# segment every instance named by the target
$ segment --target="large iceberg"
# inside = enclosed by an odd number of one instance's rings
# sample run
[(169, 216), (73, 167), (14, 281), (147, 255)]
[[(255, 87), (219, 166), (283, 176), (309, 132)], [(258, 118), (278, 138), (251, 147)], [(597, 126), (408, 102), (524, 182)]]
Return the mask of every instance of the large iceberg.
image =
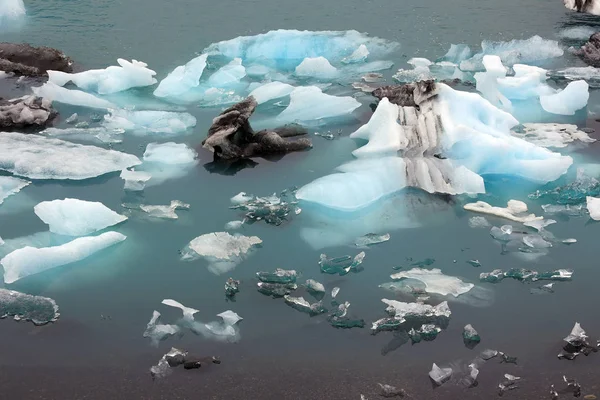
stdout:
[(32, 90), (36, 96), (61, 103), (84, 107), (102, 109), (108, 109), (117, 108), (114, 104), (106, 100), (97, 97), (89, 93), (78, 90), (72, 90), (64, 88), (50, 81), (49, 81), (39, 87), (33, 87)]
[(98, 236), (82, 237), (62, 245), (53, 247), (37, 248), (27, 246), (12, 252), (0, 260), (0, 264), (4, 267), (4, 279), (5, 283), (9, 284), (28, 276), (40, 273), (53, 268), (82, 260), (99, 251), (125, 240), (127, 237), (117, 232), (107, 232)]
[(200, 84), (200, 79), (206, 67), (208, 54), (203, 54), (193, 59), (184, 65), (176, 67), (168, 76), (161, 81), (153, 94), (157, 97), (170, 97), (175, 98), (181, 95)]
[(304, 58), (325, 57), (331, 62), (340, 62), (347, 57), (352, 57), (358, 46), (365, 45), (368, 49), (369, 55), (375, 58), (388, 54), (398, 48), (399, 44), (375, 37), (371, 37), (353, 30), (347, 31), (309, 31), (287, 30), (281, 29), (253, 36), (243, 36), (212, 44), (202, 52), (213, 54), (220, 54), (230, 58), (241, 58), (244, 63), (253, 62), (272, 62), (276, 68), (295, 68)]
[(30, 182), (17, 178), (5, 176), (0, 176), (0, 206), (6, 198), (17, 193), (22, 189), (30, 184)]
[(104, 116), (103, 126), (110, 131), (122, 130), (127, 131), (140, 136), (150, 136), (154, 135), (159, 136), (169, 136), (182, 134), (187, 132), (196, 125), (196, 118), (188, 113), (182, 112), (160, 111), (145, 110), (139, 111), (131, 111), (119, 109), (110, 109), (108, 114)]
[(107, 150), (99, 147), (76, 144), (56, 139), (51, 139), (29, 134), (2, 132), (0, 136), (0, 169), (17, 175), (34, 179), (64, 179), (79, 180), (96, 177), (107, 173), (117, 171), (142, 163), (136, 156), (112, 150)]
[(48, 81), (60, 86), (64, 86), (70, 81), (80, 88), (87, 91), (93, 91), (100, 94), (111, 94), (131, 89), (129, 88), (151, 86), (158, 81), (154, 78), (156, 72), (147, 68), (147, 64), (143, 62), (135, 60), (129, 61), (119, 58), (117, 61), (120, 66), (110, 66), (104, 69), (100, 69), (90, 70), (72, 74), (59, 71), (48, 70)]
[(99, 202), (93, 202), (69, 198), (62, 200), (45, 201), (38, 204), (34, 207), (35, 214), (45, 223), (49, 225), (49, 230), (53, 233), (70, 236), (84, 236), (125, 221), (126, 217), (115, 212)]

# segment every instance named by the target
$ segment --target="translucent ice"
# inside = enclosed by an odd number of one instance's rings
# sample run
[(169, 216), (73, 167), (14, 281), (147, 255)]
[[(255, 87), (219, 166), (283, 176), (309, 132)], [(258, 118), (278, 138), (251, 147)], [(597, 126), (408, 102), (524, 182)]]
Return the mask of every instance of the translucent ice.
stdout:
[(325, 292), (325, 288), (323, 284), (317, 281), (310, 279), (308, 279), (305, 285), (309, 291), (318, 294), (324, 294)]
[(89, 93), (78, 90), (72, 90), (61, 87), (52, 82), (47, 82), (40, 87), (33, 87), (32, 89), (35, 95), (51, 101), (55, 101), (61, 103), (84, 107), (102, 109), (113, 109), (117, 107), (114, 104), (106, 100), (97, 97)]
[(87, 127), (81, 128), (76, 126), (77, 127), (57, 128), (51, 127), (39, 132), (39, 135), (72, 140), (75, 139), (85, 141), (105, 143), (122, 143), (122, 135), (125, 131), (122, 129), (109, 129), (102, 126), (94, 127)]
[(470, 323), (464, 327), (463, 332), (463, 339), (466, 343), (473, 342), (477, 343), (481, 341), (481, 339), (478, 333), (473, 327)]
[(17, 193), (22, 189), (31, 183), (28, 181), (17, 178), (6, 176), (0, 176), (0, 206), (6, 198)]
[(469, 218), (469, 226), (472, 228), (487, 228), (491, 226), (491, 225), (487, 220), (485, 217), (475, 216)]
[(23, 0), (0, 0), (0, 28), (5, 28), (9, 24), (21, 18), (26, 15), (26, 10), (24, 5)]
[(515, 136), (542, 147), (547, 147), (562, 148), (575, 141), (578, 140), (584, 143), (593, 143), (597, 139), (590, 138), (588, 134), (578, 129), (576, 125), (551, 123), (524, 123), (522, 132), (511, 132)]
[(365, 257), (365, 252), (360, 252), (353, 258), (350, 256), (345, 256), (334, 258), (330, 258), (323, 254), (320, 255), (319, 265), (322, 273), (331, 274), (337, 274), (341, 276), (348, 274), (351, 271), (356, 272), (360, 272), (360, 267)]
[(119, 109), (110, 109), (109, 114), (105, 115), (102, 124), (105, 128), (114, 130), (119, 129), (125, 130), (141, 136), (167, 136), (176, 135), (184, 133), (196, 125), (196, 118), (190, 114), (177, 112), (144, 110), (142, 111), (131, 111)]
[(321, 302), (317, 302), (312, 304), (307, 301), (302, 297), (293, 297), (289, 295), (285, 295), (284, 300), (288, 305), (297, 310), (308, 314), (312, 317), (327, 312), (327, 310), (323, 307)]
[(593, 220), (600, 220), (600, 198), (598, 198), (589, 196), (587, 197), (586, 198), (586, 206), (589, 212), (590, 216)]
[(493, 270), (492, 272), (480, 274), (480, 280), (483, 282), (496, 283), (500, 282), (505, 278), (510, 278), (521, 281), (533, 282), (541, 280), (560, 281), (570, 281), (572, 278), (573, 271), (566, 269), (560, 269), (553, 271), (543, 272), (541, 273), (536, 271), (524, 269), (518, 269), (514, 268), (504, 272), (499, 269)]
[(588, 40), (592, 34), (596, 33), (597, 29), (592, 26), (581, 25), (579, 26), (575, 26), (567, 28), (561, 30), (558, 35), (563, 39), (580, 40)]
[(433, 64), (430, 60), (423, 58), (413, 58), (407, 61), (407, 63), (413, 66), (413, 69), (399, 69), (393, 77), (396, 81), (403, 83), (416, 82), (424, 80), (433, 79), (433, 75), (429, 67)]
[(35, 214), (45, 223), (49, 225), (49, 230), (54, 233), (69, 236), (84, 236), (111, 226), (121, 223), (128, 218), (115, 212), (99, 202), (93, 202), (69, 198), (63, 200), (44, 201), (38, 204), (34, 207)]
[(330, 79), (334, 77), (338, 74), (338, 70), (330, 64), (326, 58), (321, 56), (321, 57), (310, 58), (306, 58), (296, 67), (295, 72), (296, 76), (301, 77), (311, 77), (321, 79)]
[(566, 88), (559, 93), (540, 97), (540, 101), (542, 106), (545, 111), (555, 114), (566, 115), (574, 115), (576, 111), (586, 107), (589, 99), (589, 85), (584, 81), (580, 80), (569, 83)]
[[(386, 312), (395, 320), (400, 324), (402, 324), (408, 321), (413, 322), (419, 321), (422, 323), (429, 323), (440, 322), (440, 320), (446, 320), (450, 317), (451, 312), (446, 301), (443, 302), (435, 306), (419, 303), (407, 303), (394, 300), (382, 299), (382, 302), (388, 305)], [(373, 322), (372, 330), (376, 332), (382, 330), (380, 326), (380, 321)]]
[(597, 68), (590, 66), (586, 67), (572, 67), (557, 71), (556, 71), (551, 74), (555, 77), (564, 79), (572, 81), (575, 80), (585, 80), (592, 88), (596, 88), (600, 87), (600, 68)]
[(11, 290), (0, 288), (0, 319), (11, 316), (18, 320), (23, 320), (30, 321), (35, 325), (43, 325), (51, 322), (55, 322), (60, 316), (56, 302), (50, 298), (39, 296), (35, 296)]
[(184, 203), (178, 200), (172, 200), (170, 205), (159, 206), (153, 205), (140, 205), (140, 209), (146, 213), (150, 216), (155, 218), (168, 219), (178, 219), (178, 216), (175, 211), (178, 209), (186, 210), (190, 208), (190, 204)]
[(390, 234), (378, 234), (370, 233), (356, 239), (355, 244), (358, 247), (364, 247), (382, 243), (390, 240)]
[(286, 270), (278, 268), (273, 272), (256, 272), (257, 277), (261, 282), (270, 283), (288, 284), (296, 282), (298, 275), (297, 271), (293, 270)]
[(526, 222), (543, 219), (543, 217), (538, 217), (533, 214), (527, 214), (528, 207), (524, 202), (516, 200), (509, 200), (506, 208), (492, 206), (486, 202), (480, 201), (473, 203), (469, 203), (464, 206), (464, 209), (471, 211), (492, 215), (518, 222)]
[(242, 192), (230, 200), (234, 205), (229, 208), (244, 211), (246, 219), (252, 222), (257, 221), (264, 221), (268, 224), (275, 225), (280, 225), (289, 218), (290, 214), (294, 215), (299, 213), (300, 209), (294, 205), (297, 203), (294, 194), (295, 191), (283, 191), (279, 197), (275, 194), (265, 197), (261, 197), (250, 195)]
[(73, 82), (77, 86), (83, 90), (96, 92), (100, 94), (111, 94), (137, 87), (143, 87), (155, 84), (158, 81), (154, 78), (156, 72), (147, 68), (147, 64), (136, 60), (129, 61), (119, 58), (117, 61), (120, 66), (112, 66), (102, 69), (90, 70), (72, 74), (59, 71), (48, 70), (48, 81), (53, 83), (59, 86), (63, 86), (69, 82)]
[(153, 311), (153, 315), (151, 319), (148, 323), (145, 331), (142, 337), (150, 338), (152, 345), (157, 346), (162, 341), (173, 335), (180, 333), (180, 328), (176, 325), (161, 324), (160, 322), (161, 314), (157, 311)]
[(276, 118), (276, 122), (280, 124), (309, 122), (330, 118), (345, 116), (350, 114), (362, 104), (352, 97), (338, 97), (325, 94), (317, 86), (309, 86), (307, 87), (296, 87), (290, 94), (290, 104)]
[(187, 261), (196, 259), (200, 257), (205, 258), (209, 263), (209, 270), (216, 274), (222, 274), (232, 269), (244, 259), (251, 249), (262, 243), (261, 239), (255, 236), (249, 237), (241, 235), (233, 236), (225, 232), (216, 232), (199, 236), (190, 242), (182, 252), (181, 259)]
[(250, 96), (253, 96), (256, 100), (258, 104), (261, 104), (269, 101), (275, 99), (289, 95), (294, 89), (294, 86), (281, 82), (275, 81), (264, 84), (258, 87), (251, 92), (250, 91)]
[(413, 268), (413, 269), (390, 275), (395, 280), (409, 279), (421, 281), (425, 284), (425, 290), (429, 293), (436, 293), (443, 296), (450, 295), (457, 297), (471, 290), (475, 286), (470, 283), (466, 283), (455, 277), (444, 275), (440, 269), (435, 269), (429, 270), (418, 268)]
[(120, 171), (125, 168), (140, 164), (141, 162), (136, 156), (112, 150), (106, 150), (102, 148), (71, 143), (57, 139), (51, 139), (38, 136), (18, 133), (5, 133), (0, 134), (0, 169), (10, 172), (16, 175), (27, 177), (33, 179), (65, 179), (80, 180), (99, 176), (114, 171)]
[(451, 368), (441, 368), (436, 365), (438, 364), (433, 363), (432, 369), (429, 373), (430, 377), (436, 385), (441, 386), (451, 378), (453, 372)]
[(86, 237), (81, 237), (60, 246), (41, 248), (25, 247), (14, 251), (3, 258), (0, 262), (4, 268), (4, 279), (5, 283), (9, 284), (28, 276), (35, 274), (60, 266), (82, 260), (99, 251), (125, 240), (127, 237), (117, 232), (107, 232), (98, 236)]
[(197, 153), (186, 145), (182, 143), (166, 142), (168, 143), (149, 143), (147, 146), (143, 156), (144, 162), (149, 162), (174, 165), (194, 163), (197, 156)]
[(345, 64), (350, 64), (364, 62), (370, 54), (368, 48), (363, 44), (361, 44), (351, 55), (342, 59), (341, 62)]
[(276, 298), (280, 298), (290, 294), (298, 288), (297, 284), (291, 283), (284, 284), (280, 283), (275, 283), (259, 282), (257, 283), (258, 291), (262, 294)]
[[(588, 196), (600, 196), (600, 182), (596, 179), (586, 174), (584, 169), (580, 168), (577, 171), (576, 179), (574, 182), (545, 191), (537, 191), (529, 196), (530, 198), (535, 199), (546, 197), (552, 197), (558, 204), (565, 205), (575, 205), (583, 203)], [(573, 214), (578, 212), (577, 207), (572, 207)]]
[(183, 94), (187, 91), (199, 85), (201, 76), (206, 66), (208, 54), (203, 54), (189, 61), (186, 65), (176, 67), (169, 75), (160, 82), (153, 94), (157, 97), (170, 97), (175, 98)]
[(147, 181), (151, 179), (152, 175), (150, 173), (143, 171), (136, 171), (133, 169), (129, 170), (124, 168), (121, 172), (120, 177), (125, 181), (124, 188), (125, 190), (136, 191), (140, 191), (144, 190)]
[(450, 62), (456, 64), (460, 64), (460, 62), (470, 58), (472, 56), (472, 52), (469, 46), (465, 44), (451, 44), (450, 48), (446, 54), (442, 57), (436, 61), (440, 62), (443, 61)]
[(208, 78), (207, 83), (208, 86), (221, 88), (226, 87), (239, 82), (242, 78), (246, 76), (246, 72), (244, 67), (240, 58), (236, 58), (228, 64), (219, 69)]
[(193, 308), (185, 306), (179, 302), (175, 300), (171, 299), (164, 299), (161, 303), (168, 306), (181, 309), (181, 310), (183, 314), (183, 319), (186, 320), (190, 321), (194, 319), (194, 314), (198, 313), (200, 311)]

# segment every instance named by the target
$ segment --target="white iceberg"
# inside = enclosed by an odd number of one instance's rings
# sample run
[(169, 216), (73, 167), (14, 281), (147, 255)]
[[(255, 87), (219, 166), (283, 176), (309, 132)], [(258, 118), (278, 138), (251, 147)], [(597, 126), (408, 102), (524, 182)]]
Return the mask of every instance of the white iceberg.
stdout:
[(30, 184), (31, 182), (17, 178), (13, 177), (5, 176), (0, 176), (0, 206), (6, 198), (17, 193), (22, 189)]
[(171, 97), (175, 98), (183, 94), (189, 90), (196, 87), (200, 84), (200, 79), (204, 70), (205, 70), (208, 56), (206, 53), (193, 59), (183, 66), (178, 66), (161, 81), (153, 94), (157, 97)]
[(140, 164), (141, 162), (136, 156), (112, 150), (107, 150), (99, 147), (76, 144), (56, 139), (45, 138), (37, 135), (3, 132), (0, 136), (0, 169), (7, 171), (15, 175), (36, 179), (63, 179), (80, 180), (99, 176)]
[(227, 272), (231, 270), (242, 261), (251, 250), (262, 243), (261, 239), (255, 236), (247, 237), (249, 236), (237, 235), (233, 236), (226, 232), (216, 232), (202, 235), (192, 240), (183, 250), (181, 259), (185, 261), (190, 261), (201, 257), (206, 259), (209, 263), (209, 270), (217, 275)]
[(333, 78), (339, 74), (337, 68), (333, 67), (325, 57), (319, 56), (321, 57), (309, 58), (305, 58), (295, 69), (295, 75), (299, 77), (311, 77), (321, 79), (329, 79)]
[(282, 97), (287, 96), (295, 89), (294, 86), (282, 82), (274, 81), (275, 82), (270, 82), (260, 86), (250, 92), (250, 96), (254, 97), (258, 104), (261, 104), (269, 101), (275, 99)]
[(112, 109), (117, 107), (114, 104), (106, 100), (97, 97), (89, 93), (78, 90), (72, 90), (64, 88), (52, 82), (49, 81), (39, 87), (33, 87), (32, 90), (35, 95), (44, 99), (61, 103), (84, 107), (100, 109)]
[(62, 200), (45, 201), (38, 204), (34, 207), (35, 214), (45, 223), (49, 225), (49, 230), (53, 233), (70, 236), (84, 236), (117, 224), (127, 220), (125, 216), (118, 214), (99, 202), (93, 202), (69, 198)]
[(109, 114), (105, 115), (102, 124), (106, 129), (113, 130), (121, 130), (128, 131), (141, 136), (151, 135), (152, 136), (169, 136), (181, 134), (189, 132), (190, 128), (196, 126), (196, 118), (189, 113), (181, 112), (159, 111), (146, 110), (140, 111), (131, 111), (119, 109), (110, 109)]
[(235, 58), (234, 60), (222, 67), (210, 76), (207, 81), (207, 84), (212, 87), (217, 87), (221, 88), (226, 87), (239, 82), (239, 81), (246, 76), (246, 72), (245, 68), (242, 64), (241, 58)]
[(64, 86), (70, 81), (80, 88), (87, 91), (93, 91), (100, 94), (111, 94), (127, 90), (136, 87), (142, 87), (154, 85), (157, 81), (154, 77), (156, 72), (147, 68), (147, 64), (143, 62), (135, 60), (129, 61), (119, 58), (117, 61), (120, 66), (110, 66), (104, 69), (98, 69), (75, 73), (67, 73), (59, 71), (48, 70), (48, 81), (60, 86)]
[(140, 191), (144, 190), (147, 181), (148, 181), (153, 177), (150, 173), (143, 171), (137, 171), (133, 170), (123, 169), (121, 172), (120, 177), (125, 181), (124, 188), (125, 190), (136, 191)]
[(421, 281), (425, 286), (426, 293), (439, 294), (443, 296), (451, 295), (457, 297), (470, 291), (474, 286), (473, 284), (464, 282), (458, 278), (451, 276), (444, 275), (440, 269), (433, 269), (429, 270), (420, 268), (414, 268), (410, 270), (397, 273), (391, 275), (392, 279), (397, 280), (408, 279)]
[(592, 197), (587, 195), (586, 200), (586, 206), (589, 212), (590, 217), (594, 220), (600, 220), (600, 198)]
[(53, 268), (82, 260), (99, 251), (125, 240), (127, 237), (117, 232), (107, 232), (98, 236), (82, 237), (62, 245), (54, 247), (36, 248), (28, 246), (14, 251), (9, 254), (0, 260), (0, 264), (4, 267), (4, 279), (5, 283), (9, 284), (28, 276), (40, 273)]
[(351, 55), (342, 59), (341, 62), (345, 64), (350, 64), (365, 62), (370, 53), (368, 49), (365, 45), (366, 44), (361, 44)]
[(542, 220), (543, 216), (535, 216), (535, 214), (527, 214), (528, 207), (524, 202), (516, 200), (509, 200), (506, 208), (492, 206), (486, 202), (480, 201), (464, 205), (464, 209), (470, 211), (496, 216), (514, 221), (523, 223), (538, 220)]
[(276, 121), (280, 124), (284, 124), (297, 122), (300, 123), (344, 116), (350, 114), (362, 104), (352, 97), (338, 97), (325, 94), (316, 86), (309, 86), (307, 87), (296, 87), (290, 94), (290, 104), (276, 117)]
[(143, 156), (144, 162), (152, 162), (173, 165), (194, 163), (198, 154), (186, 145), (182, 143), (167, 142), (162, 144), (156, 143), (149, 143), (147, 146)]
[(544, 110), (553, 114), (566, 115), (574, 115), (575, 112), (586, 107), (589, 99), (589, 85), (583, 80), (570, 82), (565, 89), (557, 93), (540, 97), (540, 102)]
[(368, 156), (372, 156), (398, 153), (401, 148), (406, 147), (407, 143), (402, 143), (405, 138), (403, 134), (402, 128), (397, 121), (399, 117), (399, 109), (397, 105), (390, 103), (387, 98), (383, 98), (379, 103), (375, 111), (368, 122), (350, 135), (350, 138), (368, 140), (367, 144), (352, 152), (355, 157)]

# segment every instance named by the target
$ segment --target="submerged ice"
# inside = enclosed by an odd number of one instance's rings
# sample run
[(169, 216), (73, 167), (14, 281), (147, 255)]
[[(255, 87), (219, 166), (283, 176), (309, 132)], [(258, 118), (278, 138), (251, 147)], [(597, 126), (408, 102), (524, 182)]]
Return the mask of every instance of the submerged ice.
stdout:
[(22, 189), (31, 183), (28, 181), (13, 177), (4, 176), (0, 176), (0, 206), (6, 198), (17, 193)]

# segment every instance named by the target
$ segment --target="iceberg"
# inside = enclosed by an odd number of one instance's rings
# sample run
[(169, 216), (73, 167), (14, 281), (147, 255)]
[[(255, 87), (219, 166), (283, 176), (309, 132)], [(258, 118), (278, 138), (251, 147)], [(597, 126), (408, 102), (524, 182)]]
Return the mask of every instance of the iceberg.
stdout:
[(557, 93), (540, 97), (540, 102), (544, 110), (553, 114), (566, 115), (574, 115), (575, 112), (586, 107), (589, 99), (589, 86), (586, 81), (581, 80), (579, 81), (570, 82), (565, 89)]
[(370, 53), (368, 49), (365, 44), (361, 44), (351, 55), (342, 59), (341, 62), (344, 64), (351, 64), (365, 62)]
[(153, 379), (159, 378), (163, 378), (171, 374), (172, 370), (170, 368), (175, 367), (185, 363), (188, 353), (180, 350), (173, 347), (173, 348), (160, 359), (158, 363), (150, 368), (150, 373)]
[(165, 324), (160, 323), (161, 314), (157, 311), (153, 311), (153, 315), (151, 319), (148, 323), (145, 332), (143, 333), (143, 337), (150, 338), (153, 346), (158, 347), (159, 343), (176, 334), (180, 334), (181, 330), (177, 325), (173, 325)]
[(368, 122), (350, 135), (350, 138), (368, 140), (367, 144), (353, 151), (354, 157), (396, 154), (402, 148), (407, 147), (406, 139), (403, 133), (402, 126), (397, 123), (399, 116), (399, 107), (391, 103), (387, 98), (383, 98), (379, 103), (375, 111)]
[(203, 51), (203, 53), (220, 54), (229, 58), (241, 58), (244, 63), (270, 61), (279, 69), (294, 68), (304, 59), (308, 57), (325, 57), (332, 62), (337, 62), (347, 57), (351, 57), (357, 46), (364, 44), (369, 50), (370, 55), (376, 58), (390, 53), (399, 48), (399, 44), (375, 37), (371, 37), (353, 30), (347, 31), (309, 31), (287, 30), (280, 29), (253, 36), (242, 36), (233, 39), (212, 44)]
[(372, 333), (377, 333), (383, 331), (390, 331), (407, 329), (405, 323), (422, 325), (423, 324), (432, 324), (447, 327), (451, 312), (446, 301), (435, 306), (419, 303), (406, 303), (394, 300), (382, 299), (382, 301), (389, 306), (385, 309), (389, 316), (372, 323)]
[(589, 212), (590, 217), (594, 220), (600, 220), (600, 198), (592, 197), (587, 195), (586, 200), (586, 206)]
[(543, 147), (564, 148), (569, 144), (578, 141), (585, 143), (592, 143), (597, 140), (592, 138), (585, 132), (578, 129), (576, 125), (568, 124), (544, 123), (524, 123), (522, 131), (515, 131), (511, 132), (512, 135), (523, 139), (538, 146)]
[(156, 143), (149, 143), (147, 146), (143, 156), (144, 162), (149, 162), (170, 165), (177, 165), (195, 163), (196, 161), (197, 153), (186, 145), (182, 143), (167, 142), (162, 144)]
[(4, 176), (0, 176), (0, 206), (6, 198), (17, 193), (22, 189), (30, 184), (31, 182), (17, 178), (13, 177)]
[(89, 93), (78, 90), (72, 90), (64, 88), (50, 81), (39, 87), (33, 87), (32, 90), (35, 95), (44, 99), (61, 103), (90, 108), (101, 109), (113, 109), (117, 108), (114, 104), (106, 100), (97, 97)]
[(437, 366), (438, 365), (433, 362), (432, 369), (429, 373), (429, 375), (432, 380), (436, 385), (441, 386), (451, 378), (453, 372), (452, 368), (441, 368)]
[(250, 237), (241, 235), (233, 236), (226, 232), (217, 232), (202, 235), (192, 240), (182, 251), (181, 259), (185, 261), (189, 261), (204, 257), (209, 263), (209, 270), (213, 273), (218, 275), (229, 271), (236, 267), (242, 261), (251, 250), (262, 243), (261, 239), (255, 236)]
[(337, 68), (333, 67), (326, 58), (321, 56), (322, 57), (309, 58), (305, 58), (295, 69), (295, 75), (299, 77), (310, 77), (320, 79), (329, 79), (333, 78), (339, 74)]
[(294, 86), (281, 82), (275, 81), (264, 84), (258, 87), (251, 92), (249, 96), (253, 96), (258, 104), (262, 104), (274, 99), (282, 97), (287, 96), (295, 89)]
[(109, 247), (125, 240), (127, 237), (117, 232), (107, 232), (98, 236), (86, 237), (81, 237), (62, 245), (53, 247), (37, 248), (28, 246), (14, 251), (9, 254), (0, 260), (0, 264), (4, 267), (4, 279), (5, 283), (9, 284), (28, 276), (39, 273), (60, 266), (76, 262), (84, 259), (99, 251)]
[(136, 156), (112, 150), (106, 150), (102, 148), (71, 143), (57, 139), (52, 139), (30, 134), (13, 133), (3, 132), (0, 136), (0, 169), (7, 171), (15, 175), (26, 177), (32, 179), (62, 179), (81, 180), (95, 177), (140, 164), (141, 162)]
[(495, 55), (499, 56), (504, 64), (510, 66), (520, 63), (525, 64), (539, 63), (552, 58), (561, 57), (564, 53), (558, 42), (553, 40), (546, 40), (537, 35), (527, 39), (516, 39), (506, 42), (497, 42), (484, 40), (481, 45), (482, 50), (469, 59), (465, 60), (460, 63), (460, 69), (464, 71), (479, 71), (483, 69), (482, 59), (486, 55)]
[(93, 91), (99, 94), (111, 94), (127, 90), (136, 87), (142, 87), (154, 85), (157, 81), (154, 77), (156, 72), (147, 68), (147, 64), (143, 62), (135, 60), (129, 61), (120, 58), (116, 61), (120, 66), (110, 66), (104, 69), (89, 70), (77, 73), (67, 73), (59, 71), (48, 70), (48, 81), (59, 86), (64, 86), (70, 81), (80, 88), (87, 91)]
[(121, 130), (128, 131), (140, 136), (150, 136), (154, 135), (167, 136), (182, 134), (187, 132), (196, 125), (196, 118), (188, 113), (181, 112), (159, 111), (146, 110), (140, 111), (132, 111), (117, 109), (110, 109), (108, 114), (104, 116), (104, 120), (102, 126), (110, 130)]
[(154, 96), (162, 98), (166, 97), (175, 98), (182, 95), (189, 90), (200, 85), (200, 79), (206, 67), (208, 54), (203, 54), (189, 61), (186, 65), (176, 67), (168, 76), (161, 81), (154, 92)]
[(35, 325), (44, 325), (51, 322), (55, 322), (60, 316), (58, 307), (55, 301), (51, 298), (31, 295), (11, 290), (0, 288), (0, 319), (11, 316), (17, 321), (23, 320), (30, 321)]
[(465, 210), (496, 216), (514, 221), (523, 223), (538, 220), (542, 220), (543, 216), (535, 216), (535, 214), (526, 214), (528, 209), (526, 204), (524, 202), (516, 200), (509, 200), (506, 208), (492, 206), (486, 202), (480, 201), (464, 205)]
[(124, 188), (125, 190), (136, 191), (141, 191), (145, 189), (146, 182), (150, 180), (152, 176), (150, 173), (143, 171), (136, 171), (133, 169), (129, 170), (124, 168), (121, 172), (120, 177), (125, 181)]
[(93, 202), (69, 198), (62, 200), (45, 201), (38, 204), (34, 208), (35, 214), (45, 223), (49, 225), (49, 230), (54, 233), (69, 236), (84, 236), (117, 224), (127, 220), (125, 216), (118, 214), (99, 202)]
[(155, 218), (168, 219), (178, 219), (178, 216), (175, 211), (178, 209), (188, 210), (190, 208), (190, 204), (184, 203), (178, 200), (172, 200), (170, 205), (140, 205), (139, 208), (150, 216)]
[(470, 283), (466, 283), (455, 277), (444, 275), (440, 269), (436, 269), (428, 270), (420, 268), (414, 268), (408, 271), (396, 273), (391, 275), (391, 278), (395, 280), (411, 279), (420, 281), (425, 284), (425, 291), (428, 293), (432, 293), (439, 294), (443, 296), (451, 295), (457, 297), (470, 291), (475, 286)]
[(350, 114), (362, 104), (355, 99), (347, 96), (343, 97), (334, 96), (323, 93), (320, 88), (312, 85), (307, 87), (296, 87), (290, 94), (290, 104), (276, 118), (276, 122), (283, 125), (290, 123), (303, 123), (325, 119), (345, 116)]

